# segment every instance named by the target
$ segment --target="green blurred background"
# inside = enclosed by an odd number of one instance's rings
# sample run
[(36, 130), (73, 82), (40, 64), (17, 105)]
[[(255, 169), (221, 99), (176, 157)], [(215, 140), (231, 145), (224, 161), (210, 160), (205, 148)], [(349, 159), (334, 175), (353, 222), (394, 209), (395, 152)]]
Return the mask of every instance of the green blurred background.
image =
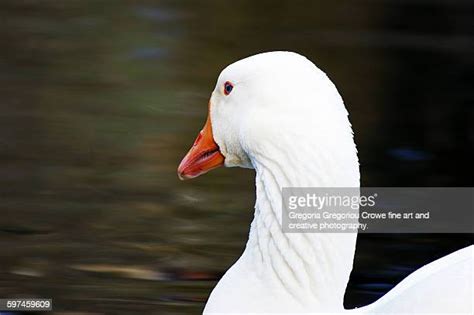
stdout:
[[(474, 15), (472, 1), (397, 1), (389, 0), (333, 1), (99, 1), (69, 0), (65, 1), (1, 0), (0, 5), (0, 182), (1, 192), (0, 247), (0, 297), (53, 297), (55, 313), (199, 314), (214, 283), (239, 256), (245, 244), (254, 202), (253, 171), (238, 169), (220, 169), (191, 182), (179, 182), (176, 167), (205, 120), (208, 99), (220, 70), (237, 59), (268, 50), (290, 50), (302, 53), (327, 72), (338, 87), (350, 111), (361, 160), (362, 184), (368, 186), (472, 186), (473, 93)], [(356, 264), (346, 297), (346, 307), (360, 306), (376, 299), (413, 270), (427, 262), (473, 242), (470, 235), (363, 235), (359, 240)]]

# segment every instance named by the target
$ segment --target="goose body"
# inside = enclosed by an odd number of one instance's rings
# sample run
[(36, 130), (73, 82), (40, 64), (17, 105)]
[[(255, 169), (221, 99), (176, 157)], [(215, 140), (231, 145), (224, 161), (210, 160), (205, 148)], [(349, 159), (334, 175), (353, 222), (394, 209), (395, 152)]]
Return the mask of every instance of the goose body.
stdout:
[(416, 271), (378, 301), (365, 307), (353, 310), (344, 310), (343, 300), (353, 263), (357, 233), (282, 233), (282, 187), (359, 187), (359, 165), (352, 130), (344, 104), (335, 86), (326, 75), (305, 57), (292, 52), (271, 52), (248, 57), (230, 65), (221, 72), (210, 100), (208, 120), (192, 147), (178, 168), (179, 177), (184, 179), (198, 176), (218, 166), (254, 168), (256, 175), (256, 203), (246, 248), (239, 259), (224, 275), (212, 292), (204, 310), (204, 314), (227, 314), (276, 313), (285, 314), (318, 313), (408, 314), (423, 313), (472, 313), (473, 253), (472, 246), (442, 258)]

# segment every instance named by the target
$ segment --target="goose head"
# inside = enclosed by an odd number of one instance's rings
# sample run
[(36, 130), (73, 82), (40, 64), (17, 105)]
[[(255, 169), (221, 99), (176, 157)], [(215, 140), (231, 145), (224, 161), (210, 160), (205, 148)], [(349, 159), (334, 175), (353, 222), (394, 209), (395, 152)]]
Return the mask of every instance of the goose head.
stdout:
[(313, 172), (320, 172), (322, 167), (326, 168), (327, 177), (335, 177), (329, 170), (338, 168), (344, 172), (344, 177), (351, 179), (343, 183), (333, 181), (325, 184), (358, 185), (358, 166), (355, 146), (347, 113), (339, 93), (327, 76), (305, 57), (291, 52), (269, 52), (252, 56), (238, 61), (226, 67), (220, 74), (209, 101), (207, 122), (178, 168), (178, 175), (182, 180), (196, 177), (220, 166), (233, 167), (253, 168), (273, 162), (284, 168), (289, 165), (299, 165), (300, 172), (296, 169), (292, 170), (293, 175), (307, 175)]

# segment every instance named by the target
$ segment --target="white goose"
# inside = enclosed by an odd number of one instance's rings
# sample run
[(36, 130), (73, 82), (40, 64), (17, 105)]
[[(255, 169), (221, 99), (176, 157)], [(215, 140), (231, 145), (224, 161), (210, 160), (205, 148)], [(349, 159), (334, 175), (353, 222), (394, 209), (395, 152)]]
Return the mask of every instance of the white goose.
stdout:
[(423, 267), (408, 277), (378, 301), (368, 306), (353, 310), (344, 310), (343, 299), (353, 262), (357, 234), (353, 233), (337, 234), (284, 234), (281, 229), (281, 187), (359, 187), (359, 169), (357, 153), (347, 112), (337, 89), (324, 73), (305, 57), (292, 52), (270, 52), (249, 57), (232, 64), (223, 70), (218, 79), (209, 103), (209, 113), (207, 121), (192, 147), (179, 166), (178, 173), (181, 179), (193, 178), (219, 166), (253, 168), (256, 172), (256, 196), (255, 213), (246, 247), (241, 257), (224, 275), (212, 292), (204, 310), (204, 314), (288, 313), (389, 313), (461, 313), (472, 314), (473, 246), (458, 251)]

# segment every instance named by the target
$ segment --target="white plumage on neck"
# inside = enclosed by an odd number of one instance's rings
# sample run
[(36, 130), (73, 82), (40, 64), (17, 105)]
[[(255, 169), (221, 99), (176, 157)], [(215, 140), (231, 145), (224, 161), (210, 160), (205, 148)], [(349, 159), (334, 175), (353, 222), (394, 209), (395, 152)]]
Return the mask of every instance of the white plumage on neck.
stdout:
[(331, 312), (343, 310), (343, 298), (351, 270), (355, 249), (356, 234), (284, 234), (281, 228), (281, 196), (275, 175), (267, 169), (261, 169), (257, 166), (256, 185), (257, 195), (254, 218), (252, 222), (246, 249), (238, 261), (225, 275), (214, 290), (206, 307), (207, 312), (257, 313), (262, 312), (268, 313), (283, 312), (291, 313), (306, 312)]
[(343, 298), (351, 270), (355, 250), (356, 234), (343, 234), (283, 233), (281, 226), (282, 212), (281, 197), (281, 187), (278, 182), (279, 176), (270, 169), (256, 165), (257, 174), (256, 179), (257, 196), (254, 219), (252, 223), (246, 250), (247, 258), (252, 266), (258, 271), (263, 283), (268, 284), (265, 294), (275, 294), (279, 296), (274, 303), (264, 305), (261, 311), (275, 312), (282, 309), (282, 305), (291, 307), (286, 311), (294, 311), (300, 309), (304, 311), (341, 311), (343, 307)]

